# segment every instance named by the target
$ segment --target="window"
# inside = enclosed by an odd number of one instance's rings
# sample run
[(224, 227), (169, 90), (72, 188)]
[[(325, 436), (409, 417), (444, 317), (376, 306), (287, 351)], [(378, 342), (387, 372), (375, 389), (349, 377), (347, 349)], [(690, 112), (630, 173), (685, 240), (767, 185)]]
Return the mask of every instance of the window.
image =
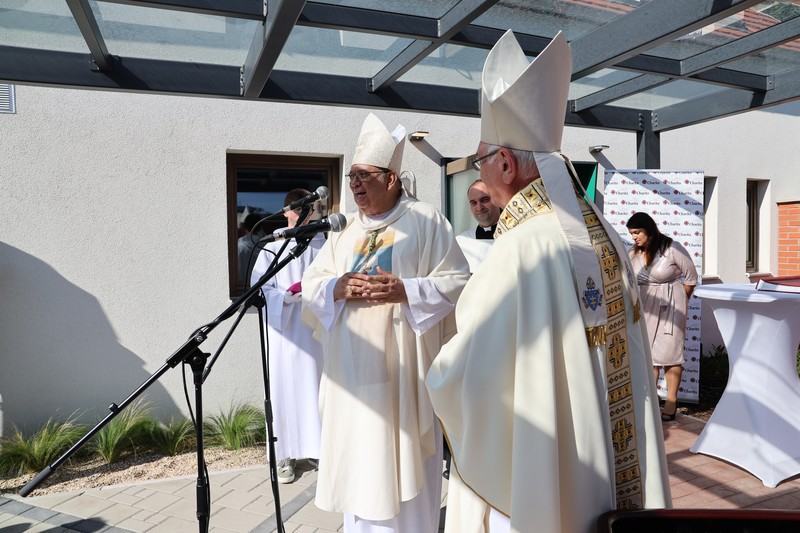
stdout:
[(476, 223), (470, 212), (467, 194), (470, 185), (481, 176), (479, 171), (474, 170), (469, 163), (473, 156), (471, 156), (449, 161), (446, 166), (445, 197), (445, 215), (450, 221), (456, 235), (474, 228)]
[[(295, 188), (303, 188), (312, 192), (324, 185), (331, 191), (322, 216), (327, 216), (327, 208), (332, 207), (335, 211), (339, 204), (338, 192), (340, 187), (341, 163), (338, 158), (244, 154), (227, 154), (229, 284), (231, 297), (240, 296), (249, 280), (249, 271), (254, 263), (257, 251), (251, 252), (244, 248), (242, 257), (247, 259), (239, 260), (239, 239), (244, 236), (248, 241), (252, 240), (246, 235), (245, 219), (253, 213), (260, 219), (279, 212), (282, 208), (286, 193)], [(265, 236), (286, 225), (286, 219), (280, 214), (259, 224), (254, 239)]]
[[(447, 162), (446, 167), (445, 194), (445, 215), (453, 226), (455, 234), (475, 228), (475, 222), (470, 211), (467, 196), (468, 187), (476, 180), (480, 178), (480, 172), (473, 169), (470, 163), (475, 154)], [(581, 183), (592, 201), (596, 200), (598, 164), (594, 162), (572, 162)]]
[(759, 225), (759, 198), (758, 181), (748, 180), (746, 191), (746, 206), (747, 210), (746, 223), (746, 272), (758, 272)]

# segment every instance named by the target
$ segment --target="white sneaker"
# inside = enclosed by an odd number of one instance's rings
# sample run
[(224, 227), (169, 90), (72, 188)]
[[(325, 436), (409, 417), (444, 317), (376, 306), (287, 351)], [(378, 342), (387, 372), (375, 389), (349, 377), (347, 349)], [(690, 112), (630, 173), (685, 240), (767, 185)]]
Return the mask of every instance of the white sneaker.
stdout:
[(279, 483), (287, 484), (292, 483), (295, 479), (295, 470), (296, 460), (287, 458), (280, 461), (277, 467), (277, 479)]

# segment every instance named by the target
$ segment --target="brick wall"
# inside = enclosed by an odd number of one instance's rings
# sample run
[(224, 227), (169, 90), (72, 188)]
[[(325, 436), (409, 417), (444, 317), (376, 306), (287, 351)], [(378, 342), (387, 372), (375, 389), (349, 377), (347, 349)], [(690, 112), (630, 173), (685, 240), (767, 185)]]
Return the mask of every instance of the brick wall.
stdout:
[(792, 275), (800, 275), (800, 201), (798, 202), (778, 203), (778, 270), (777, 275), (781, 276)]

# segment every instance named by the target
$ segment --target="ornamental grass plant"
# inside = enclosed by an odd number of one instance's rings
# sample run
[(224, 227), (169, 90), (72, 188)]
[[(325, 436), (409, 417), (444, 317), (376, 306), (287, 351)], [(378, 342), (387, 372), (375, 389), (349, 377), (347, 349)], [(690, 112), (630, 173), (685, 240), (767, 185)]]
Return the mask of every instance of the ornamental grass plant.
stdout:
[(194, 447), (195, 443), (195, 427), (191, 420), (185, 418), (173, 419), (167, 424), (161, 423), (154, 424), (151, 430), (150, 438), (153, 449), (159, 453), (168, 456), (175, 456), (181, 453), (188, 451)]
[(266, 441), (266, 426), (264, 414), (261, 410), (253, 406), (245, 404), (231, 405), (227, 413), (209, 417), (204, 423), (204, 429), (210, 444), (223, 446), (226, 450), (238, 450), (242, 448)]
[(12, 476), (38, 472), (51, 464), (80, 439), (86, 434), (87, 429), (83, 426), (76, 423), (73, 415), (68, 420), (61, 422), (50, 419), (35, 433), (27, 437), (15, 425), (11, 436), (0, 438), (0, 474)]
[(151, 448), (151, 433), (156, 424), (150, 413), (151, 409), (148, 404), (142, 401), (136, 401), (117, 415), (96, 434), (92, 442), (92, 450), (102, 457), (108, 463), (118, 462), (123, 455)]

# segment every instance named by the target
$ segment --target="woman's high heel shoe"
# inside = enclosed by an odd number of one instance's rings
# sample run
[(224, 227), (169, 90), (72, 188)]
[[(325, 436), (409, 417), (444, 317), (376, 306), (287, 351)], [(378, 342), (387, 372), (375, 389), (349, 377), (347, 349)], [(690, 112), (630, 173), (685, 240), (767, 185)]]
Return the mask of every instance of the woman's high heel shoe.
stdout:
[(675, 407), (672, 413), (670, 414), (667, 413), (662, 410), (661, 413), (661, 420), (665, 422), (672, 421), (674, 421), (677, 413), (678, 404), (675, 401)]

